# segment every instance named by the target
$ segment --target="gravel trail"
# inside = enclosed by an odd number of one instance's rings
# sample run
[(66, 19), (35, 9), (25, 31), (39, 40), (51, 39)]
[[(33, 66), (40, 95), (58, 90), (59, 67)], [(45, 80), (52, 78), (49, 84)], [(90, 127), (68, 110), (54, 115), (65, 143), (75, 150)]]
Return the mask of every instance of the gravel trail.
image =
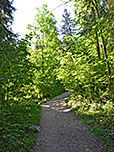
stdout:
[(70, 108), (66, 107), (65, 101), (70, 93), (71, 92), (67, 92), (57, 96), (44, 104), (41, 110), (40, 130), (40, 131), (37, 137), (35, 147), (34, 147), (32, 152), (105, 152), (101, 144), (97, 139), (87, 128)]

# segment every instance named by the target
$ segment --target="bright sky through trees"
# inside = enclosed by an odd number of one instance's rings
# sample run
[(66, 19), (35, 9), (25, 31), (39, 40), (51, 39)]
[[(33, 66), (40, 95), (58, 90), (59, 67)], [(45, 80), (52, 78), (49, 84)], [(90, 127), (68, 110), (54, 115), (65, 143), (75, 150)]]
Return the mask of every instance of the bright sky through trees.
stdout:
[[(13, 6), (17, 9), (14, 15), (14, 18), (13, 31), (17, 33), (17, 32), (21, 34), (21, 36), (22, 36), (27, 33), (27, 29), (26, 28), (27, 24), (32, 24), (34, 19), (35, 13), (35, 9), (36, 7), (40, 7), (43, 4), (47, 4), (49, 9), (52, 11), (53, 9), (62, 4), (63, 3), (59, 1), (61, 0), (14, 0)], [(59, 7), (53, 11), (54, 16), (55, 14), (56, 19), (60, 25), (60, 23), (62, 14), (65, 7), (64, 6), (60, 6), (62, 7)]]

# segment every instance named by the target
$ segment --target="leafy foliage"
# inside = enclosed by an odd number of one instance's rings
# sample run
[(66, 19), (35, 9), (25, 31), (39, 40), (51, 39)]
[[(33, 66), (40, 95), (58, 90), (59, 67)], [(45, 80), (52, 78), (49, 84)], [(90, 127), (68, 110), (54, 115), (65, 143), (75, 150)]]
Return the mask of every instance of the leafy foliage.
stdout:
[[(106, 149), (109, 151), (113, 151), (113, 144), (112, 146), (113, 138), (113, 113), (114, 91), (114, 84), (113, 80), (114, 75), (113, 58), (112, 38), (108, 35), (112, 35), (112, 31), (113, 25), (111, 19), (113, 13), (112, 9), (113, 3), (109, 9), (109, 1), (101, 1), (97, 0), (91, 1), (87, 1), (73, 1), (74, 8), (75, 12), (75, 26), (78, 27), (77, 37), (72, 36), (72, 38), (68, 37), (67, 38), (68, 43), (70, 44), (73, 42), (72, 46), (73, 50), (72, 54), (70, 48), (68, 52), (68, 48), (66, 45), (67, 52), (62, 56), (61, 61), (61, 66), (58, 71), (59, 75), (58, 74), (58, 79), (62, 80), (64, 85), (67, 90), (73, 90), (74, 94), (69, 98), (68, 105), (73, 107), (76, 113), (83, 116), (83, 119), (89, 122), (93, 129), (93, 131), (102, 136), (102, 138), (105, 142)], [(105, 14), (109, 13), (109, 15)]]
[(58, 55), (59, 53), (59, 45), (60, 43), (58, 39), (58, 35), (56, 25), (56, 21), (52, 13), (49, 12), (47, 8), (47, 5), (43, 5), (42, 8), (38, 9), (37, 8), (37, 13), (35, 17), (35, 21), (34, 25), (28, 25), (28, 29), (30, 30), (30, 34), (26, 37), (29, 39), (30, 39), (30, 43), (32, 46), (33, 47), (29, 48), (29, 51), (31, 55), (30, 60), (35, 66), (36, 67), (34, 71), (35, 78), (34, 78), (36, 85), (37, 83), (37, 88), (40, 95), (40, 98), (42, 98), (46, 96), (50, 96), (52, 97), (54, 95), (59, 93), (60, 92), (57, 93), (57, 89), (60, 85), (61, 87), (61, 91), (64, 89), (58, 80), (56, 80), (56, 70), (55, 70), (59, 65)]
[[(40, 111), (41, 103), (45, 101), (51, 97), (56, 95), (63, 91), (63, 87), (57, 79), (56, 81), (56, 73), (55, 69), (59, 63), (58, 59), (56, 58), (58, 49), (58, 45), (59, 41), (57, 37), (56, 27), (55, 24), (56, 22), (54, 18), (53, 14), (48, 11), (45, 4), (42, 9), (38, 9), (38, 13), (35, 20), (39, 24), (32, 26), (29, 25), (30, 35), (26, 35), (26, 38), (19, 40), (17, 35), (13, 34), (7, 36), (6, 29), (2, 28), (3, 32), (3, 35), (0, 35), (0, 51), (1, 49), (0, 56), (0, 110), (1, 108), (0, 116), (1, 124), (0, 128), (1, 138), (1, 144), (0, 151), (29, 151), (36, 135), (37, 130), (35, 128), (31, 130), (30, 127), (34, 125), (39, 125), (39, 115)], [(34, 36), (35, 41), (31, 41)], [(34, 47), (34, 50), (31, 49)], [(30, 45), (32, 46), (30, 49)], [(37, 21), (40, 20), (40, 22)]]
[(67, 102), (68, 106), (73, 107), (75, 113), (79, 115), (82, 119), (82, 121), (83, 121), (88, 125), (89, 129), (102, 139), (103, 143), (104, 141), (105, 149), (108, 151), (113, 152), (114, 148), (113, 143), (113, 135), (114, 129), (113, 124), (114, 126), (114, 121), (113, 116), (114, 118), (113, 107), (113, 101), (111, 100), (109, 100), (104, 103), (99, 102), (96, 98), (96, 101), (95, 99), (93, 100), (85, 98), (84, 97), (80, 95), (75, 95), (77, 94), (73, 93), (72, 94), (69, 98)]
[(10, 27), (12, 23), (13, 19), (13, 15), (12, 15), (15, 10), (16, 9), (12, 6), (12, 2), (8, 0), (1, 0), (0, 3), (0, 43), (1, 41), (2, 40), (11, 38), (10, 37), (13, 33), (11, 31)]
[[(0, 146), (0, 151), (18, 151), (22, 150), (24, 151), (28, 151), (27, 145), (28, 147), (31, 143), (34, 135), (36, 134), (32, 131), (26, 132), (26, 126), (28, 129), (29, 125), (32, 125), (39, 124), (39, 112), (40, 106), (38, 106), (34, 103), (37, 99), (37, 103), (38, 101), (37, 95), (35, 91), (34, 92), (35, 86), (33, 80), (34, 76), (32, 72), (33, 68), (33, 64), (29, 61), (28, 57), (30, 54), (27, 49), (27, 41), (23, 39), (19, 40), (16, 34), (15, 34), (10, 30), (11, 26), (10, 26), (13, 20), (13, 16), (12, 13), (15, 9), (11, 6), (11, 2), (4, 0), (6, 1), (1, 1), (0, 8), (0, 13), (2, 13), (0, 21), (0, 34), (0, 110), (1, 108), (0, 115), (0, 140), (1, 148)], [(29, 110), (26, 109), (28, 108)]]
[[(99, 1), (99, 0), (77, 0), (73, 2), (75, 14), (75, 18), (73, 20), (73, 25), (77, 30), (77, 32), (72, 34), (65, 33), (65, 41), (66, 45), (60, 45), (64, 42), (58, 39), (58, 32), (56, 26), (56, 21), (54, 15), (48, 10), (47, 5), (43, 5), (42, 7), (37, 9), (35, 20), (33, 25), (28, 25), (29, 33), (24, 39), (19, 40), (16, 34), (12, 33), (9, 25), (13, 20), (12, 13), (14, 9), (9, 1), (2, 1), (0, 7), (2, 11), (2, 17), (0, 21), (0, 45), (0, 107), (1, 111), (0, 115), (1, 119), (1, 124), (0, 128), (2, 135), (2, 143), (1, 151), (29, 151), (28, 146), (30, 147), (31, 140), (35, 135), (36, 130), (28, 130), (33, 125), (39, 125), (39, 114), (41, 103), (54, 96), (61, 93), (65, 90), (73, 91), (73, 95), (69, 97), (68, 105), (73, 107), (76, 113), (83, 117), (83, 120), (89, 123), (95, 133), (101, 136), (105, 142), (107, 151), (113, 151), (112, 140), (113, 142), (113, 112), (114, 90), (114, 69), (113, 30), (114, 26), (113, 21), (113, 3), (110, 3), (110, 0)], [(5, 6), (5, 2), (7, 2), (7, 7)]]
[(14, 151), (21, 151), (26, 152), (30, 151), (31, 145), (32, 144), (34, 144), (34, 138), (35, 138), (38, 131), (34, 129), (34, 130), (29, 128), (34, 125), (39, 125), (40, 111), (40, 105), (36, 105), (35, 103), (23, 103), (19, 104), (18, 104), (10, 106), (9, 108), (7, 107), (2, 110), (2, 113), (0, 113), (1, 119), (0, 133), (1, 145), (0, 150), (3, 151), (9, 151), (7, 152)]

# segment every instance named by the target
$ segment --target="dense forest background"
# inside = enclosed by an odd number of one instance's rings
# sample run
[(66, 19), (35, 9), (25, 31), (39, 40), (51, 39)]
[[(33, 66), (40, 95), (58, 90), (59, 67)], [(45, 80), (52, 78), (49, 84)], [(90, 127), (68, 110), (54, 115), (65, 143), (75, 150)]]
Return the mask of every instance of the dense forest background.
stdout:
[[(58, 29), (56, 25), (56, 20), (52, 12), (49, 11), (47, 5), (44, 5), (40, 8), (36, 8), (36, 14), (33, 25), (28, 25), (29, 34), (26, 34), (23, 39), (19, 39), (18, 35), (12, 32), (11, 27), (13, 20), (13, 13), (15, 10), (10, 0), (1, 0), (0, 3), (0, 110), (1, 108), (0, 117), (1, 122), (0, 124), (1, 144), (0, 151), (19, 151), (20, 148), (23, 151), (29, 151), (32, 142), (37, 131), (33, 128), (32, 132), (29, 128), (33, 125), (40, 125), (38, 120), (41, 104), (47, 100), (65, 91), (73, 91), (67, 102), (68, 106), (72, 106), (75, 112), (82, 117), (84, 121), (89, 124), (93, 131), (103, 139), (107, 151), (114, 151), (113, 142), (113, 138), (114, 132), (113, 128), (114, 120), (113, 118), (114, 86), (114, 32), (113, 34), (114, 26), (114, 1), (110, 0), (72, 0), (72, 4), (74, 7), (74, 19), (66, 9), (65, 9), (62, 16), (61, 29)], [(65, 1), (63, 2), (67, 3), (70, 1)]]

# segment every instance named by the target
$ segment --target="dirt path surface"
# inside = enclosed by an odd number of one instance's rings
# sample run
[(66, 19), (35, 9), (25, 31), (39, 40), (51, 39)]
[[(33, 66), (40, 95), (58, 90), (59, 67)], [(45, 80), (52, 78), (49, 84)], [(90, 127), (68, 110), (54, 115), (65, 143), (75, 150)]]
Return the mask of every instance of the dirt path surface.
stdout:
[(41, 110), (41, 111), (40, 132), (39, 132), (33, 152), (105, 152), (105, 151), (98, 140), (97, 139), (87, 128), (76, 115), (72, 110), (67, 107), (66, 106), (65, 101), (70, 92), (67, 92), (60, 95), (45, 103)]

